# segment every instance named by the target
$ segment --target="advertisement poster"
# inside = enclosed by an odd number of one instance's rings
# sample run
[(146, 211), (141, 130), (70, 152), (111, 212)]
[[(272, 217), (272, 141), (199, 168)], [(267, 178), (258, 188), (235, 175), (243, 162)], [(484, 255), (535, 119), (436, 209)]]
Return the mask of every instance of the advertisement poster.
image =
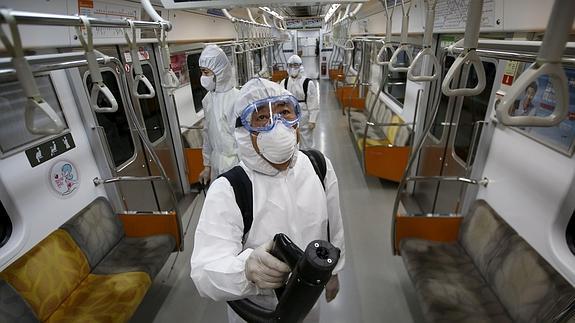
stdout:
[[(559, 125), (552, 127), (530, 127), (518, 128), (519, 131), (557, 150), (570, 156), (573, 152), (574, 148), (575, 132), (575, 69), (570, 69), (566, 68), (565, 70), (568, 81), (569, 95), (569, 112), (567, 117)], [(512, 111), (512, 115), (520, 116), (537, 116), (544, 117), (550, 115), (555, 107), (555, 90), (547, 75), (543, 75), (527, 87), (525, 91), (515, 103)]]

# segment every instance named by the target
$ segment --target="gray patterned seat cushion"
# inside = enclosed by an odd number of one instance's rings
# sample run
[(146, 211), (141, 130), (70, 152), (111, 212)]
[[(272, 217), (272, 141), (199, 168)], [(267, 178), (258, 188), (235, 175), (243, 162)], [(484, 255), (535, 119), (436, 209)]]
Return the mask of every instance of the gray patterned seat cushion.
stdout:
[(21, 323), (39, 322), (34, 313), (25, 300), (5, 281), (0, 279), (0, 322)]
[(466, 316), (474, 322), (503, 322), (507, 321), (520, 322), (562, 322), (575, 320), (575, 289), (554, 269), (523, 239), (483, 200), (478, 200), (473, 205), (461, 225), (458, 243), (450, 243), (434, 242), (416, 239), (401, 239), (400, 250), (411, 279), (414, 283), (428, 318), (432, 322), (463, 322)]
[(401, 254), (410, 277), (413, 282), (424, 311), (429, 322), (513, 322), (487, 283), (480, 274), (470, 258), (459, 244), (442, 243), (416, 239), (402, 239), (400, 246)]
[(134, 272), (139, 271), (148, 273), (153, 280), (162, 267), (175, 247), (175, 239), (170, 235), (156, 235), (139, 238), (125, 238), (117, 244), (94, 269), (92, 273), (97, 274), (111, 274), (125, 272)]
[(124, 231), (122, 223), (112, 209), (108, 201), (100, 196), (60, 227), (67, 231), (85, 254), (92, 270), (114, 246), (121, 240), (124, 235)]

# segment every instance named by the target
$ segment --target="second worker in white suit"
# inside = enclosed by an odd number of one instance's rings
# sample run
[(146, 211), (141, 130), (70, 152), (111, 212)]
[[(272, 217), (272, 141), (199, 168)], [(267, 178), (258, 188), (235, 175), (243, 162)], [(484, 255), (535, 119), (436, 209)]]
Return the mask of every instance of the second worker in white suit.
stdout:
[(314, 147), (313, 133), (317, 123), (319, 112), (319, 98), (317, 86), (311, 79), (306, 78), (301, 58), (297, 55), (292, 55), (288, 60), (288, 77), (281, 81), (280, 85), (298, 99), (302, 112), (299, 129), (300, 137), (300, 149), (310, 149)]
[(216, 45), (208, 45), (203, 51), (199, 59), (199, 65), (202, 72), (201, 83), (208, 92), (202, 101), (205, 118), (203, 130), (203, 160), (205, 167), (200, 174), (199, 181), (206, 184), (238, 163), (237, 148), (233, 134), (235, 120), (233, 107), (240, 91), (234, 87), (235, 80), (233, 76), (232, 67), (225, 53)]

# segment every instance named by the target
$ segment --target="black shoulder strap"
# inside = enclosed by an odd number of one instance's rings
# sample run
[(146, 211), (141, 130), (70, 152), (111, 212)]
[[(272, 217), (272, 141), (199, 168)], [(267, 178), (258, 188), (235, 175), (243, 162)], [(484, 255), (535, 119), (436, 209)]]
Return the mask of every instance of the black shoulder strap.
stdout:
[(304, 81), (303, 85), (304, 95), (304, 101), (307, 105), (307, 101), (308, 93), (307, 94), (309, 82), (312, 80), (308, 78), (307, 77)]
[(289, 76), (285, 79), (284, 80), (284, 89), (286, 89), (287, 91), (288, 81), (290, 77)]
[(327, 171), (327, 168), (325, 158), (323, 154), (317, 150), (311, 149), (309, 150), (301, 150), (310, 160), (318, 177), (319, 177), (321, 182), (325, 190), (325, 186), (324, 182)]
[(253, 200), (252, 185), (251, 181), (241, 166), (235, 166), (235, 167), (220, 175), (219, 177), (225, 177), (230, 183), (234, 191), (236, 202), (242, 214), (244, 229), (244, 239), (251, 228), (253, 221)]
[[(325, 191), (325, 185), (324, 181), (326, 176), (327, 170), (327, 166), (326, 162), (325, 157), (320, 151), (312, 149), (308, 150), (301, 150), (310, 160), (315, 171), (321, 182)], [(329, 242), (331, 242), (330, 224), (328, 219), (327, 226), (327, 237)]]

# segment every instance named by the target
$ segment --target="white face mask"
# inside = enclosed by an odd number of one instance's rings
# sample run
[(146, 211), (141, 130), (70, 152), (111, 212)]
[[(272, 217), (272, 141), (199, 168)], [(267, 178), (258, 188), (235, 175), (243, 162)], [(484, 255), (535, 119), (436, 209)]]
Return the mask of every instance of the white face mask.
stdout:
[(299, 75), (300, 69), (301, 68), (289, 68), (289, 72), (290, 76), (295, 78), (296, 77)]
[(202, 75), (200, 79), (200, 82), (201, 84), (206, 90), (211, 91), (215, 90), (216, 85), (215, 80), (215, 76), (206, 76)]
[(296, 152), (297, 144), (297, 138), (296, 129), (286, 126), (280, 121), (276, 121), (275, 126), (269, 132), (260, 132), (257, 136), (257, 144), (261, 155), (270, 162), (276, 164), (281, 164), (290, 160)]

